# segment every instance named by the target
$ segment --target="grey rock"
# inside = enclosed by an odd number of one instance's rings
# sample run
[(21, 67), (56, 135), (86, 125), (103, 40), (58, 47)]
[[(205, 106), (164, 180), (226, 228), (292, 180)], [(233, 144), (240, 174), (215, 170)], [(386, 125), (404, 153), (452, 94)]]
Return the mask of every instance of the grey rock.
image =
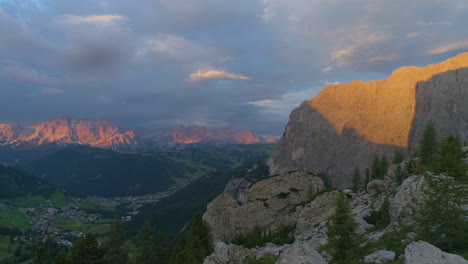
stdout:
[(203, 263), (204, 264), (244, 264), (248, 258), (255, 258), (256, 253), (252, 250), (247, 249), (241, 246), (233, 245), (228, 245), (222, 242), (219, 242), (215, 244), (214, 252), (210, 256), (206, 257)]
[(375, 252), (365, 257), (364, 260), (365, 263), (383, 263), (389, 261), (394, 261), (396, 257), (396, 256), (395, 252), (390, 251), (386, 250), (380, 250)]
[(317, 264), (325, 264), (327, 263), (323, 258), (309, 243), (305, 242), (296, 242), (289, 247), (281, 254), (279, 259), (275, 264), (306, 264), (310, 263)]
[(295, 224), (302, 203), (306, 203), (319, 191), (324, 188), (323, 182), (318, 178), (306, 172), (293, 172), (276, 176), (257, 181), (249, 187), (245, 194), (240, 205), (230, 194), (224, 193), (208, 204), (207, 211), (202, 218), (210, 225), (212, 232), (215, 241), (229, 241), (233, 238), (235, 234), (248, 232), (257, 227), (264, 231), (273, 231), (282, 226), (290, 226)]
[(424, 177), (415, 175), (407, 178), (403, 182), (399, 187), (394, 197), (390, 201), (390, 207), (389, 209), (392, 223), (391, 224), (392, 226), (401, 225), (407, 225), (413, 223), (414, 219), (415, 210), (418, 203), (422, 201), (423, 197), (422, 192), (425, 185)]
[(367, 185), (367, 191), (370, 196), (376, 196), (380, 194), (385, 190), (387, 186), (384, 180), (380, 180), (376, 179), (378, 180), (371, 180)]
[(308, 235), (308, 232), (317, 230), (321, 227), (325, 226), (329, 218), (334, 215), (335, 211), (335, 202), (340, 192), (338, 191), (332, 191), (330, 192), (326, 192), (319, 195), (311, 202), (304, 207), (299, 213), (296, 224), (296, 231), (295, 229), (296, 236), (303, 236), (304, 234)]
[(428, 243), (423, 241), (413, 242), (408, 245), (405, 250), (404, 257), (404, 263), (407, 264), (468, 264), (468, 261), (462, 257), (458, 255), (447, 253), (442, 251), (436, 247)]

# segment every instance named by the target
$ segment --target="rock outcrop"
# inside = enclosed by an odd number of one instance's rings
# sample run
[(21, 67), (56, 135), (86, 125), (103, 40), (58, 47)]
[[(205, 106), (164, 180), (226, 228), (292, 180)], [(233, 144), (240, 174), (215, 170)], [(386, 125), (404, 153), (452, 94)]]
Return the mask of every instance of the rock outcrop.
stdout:
[(395, 252), (390, 251), (386, 250), (379, 250), (365, 257), (364, 260), (365, 263), (387, 263), (395, 260), (396, 256)]
[(423, 241), (413, 242), (408, 245), (405, 250), (404, 257), (404, 263), (407, 264), (468, 264), (468, 261), (462, 257), (458, 255), (447, 253), (442, 251), (436, 247), (428, 243)]
[(16, 124), (0, 124), (0, 141), (3, 145), (18, 146), (30, 145), (33, 146), (38, 146), (46, 144), (69, 145), (73, 144), (82, 145), (86, 145), (94, 147), (111, 148), (136, 148), (138, 144), (132, 131), (120, 132), (117, 126), (110, 121), (102, 120), (84, 120), (67, 117), (63, 117), (57, 119), (37, 124), (27, 127), (23, 127)]
[(368, 82), (354, 81), (347, 84), (328, 86), (314, 98), (304, 102), (292, 112), (286, 130), (275, 151), (269, 158), (268, 163), (272, 174), (282, 173), (293, 170), (307, 170), (315, 173), (326, 172), (331, 175), (334, 184), (339, 187), (347, 187), (351, 185), (351, 177), (355, 166), (363, 170), (369, 167), (375, 155), (385, 154), (390, 158), (397, 149), (408, 152), (414, 149), (419, 141), (426, 122), (433, 119), (436, 129), (443, 135), (454, 134), (462, 140), (468, 140), (468, 68), (468, 53), (464, 53), (442, 63), (421, 68), (415, 67), (404, 67), (395, 71), (388, 79)]
[(257, 227), (265, 231), (273, 231), (277, 229), (281, 226), (291, 226), (295, 224), (299, 213), (299, 208), (311, 201), (318, 192), (324, 188), (323, 182), (318, 178), (306, 172), (293, 172), (282, 175), (279, 175), (264, 179), (258, 181), (249, 186), (245, 195), (241, 201), (237, 201), (230, 193), (224, 193), (219, 196), (208, 205), (207, 211), (202, 218), (209, 224), (215, 241), (230, 241), (235, 234), (248, 232)]
[(276, 264), (287, 264), (298, 263), (298, 264), (302, 263), (306, 264), (308, 263), (321, 264), (325, 264), (327, 263), (323, 258), (309, 243), (305, 242), (299, 242), (293, 244), (284, 250), (280, 256), (280, 257)]

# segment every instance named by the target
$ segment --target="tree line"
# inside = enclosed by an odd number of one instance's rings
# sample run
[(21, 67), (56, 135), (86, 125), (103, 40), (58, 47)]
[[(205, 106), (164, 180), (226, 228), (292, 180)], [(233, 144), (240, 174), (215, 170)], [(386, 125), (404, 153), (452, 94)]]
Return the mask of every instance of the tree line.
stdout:
[(173, 246), (163, 233), (156, 233), (148, 221), (143, 224), (135, 240), (136, 248), (132, 246), (131, 241), (127, 238), (123, 223), (119, 217), (116, 217), (112, 223), (110, 231), (107, 237), (101, 241), (99, 237), (92, 233), (88, 233), (74, 242), (74, 245), (67, 250), (63, 250), (54, 257), (49, 257), (47, 251), (42, 247), (36, 248), (36, 254), (33, 260), (33, 264), (131, 264), (135, 263), (140, 264), (201, 264), (206, 256), (213, 252), (213, 244), (208, 224), (202, 218), (201, 213), (196, 213), (193, 219), (193, 222), (187, 235), (182, 238)]

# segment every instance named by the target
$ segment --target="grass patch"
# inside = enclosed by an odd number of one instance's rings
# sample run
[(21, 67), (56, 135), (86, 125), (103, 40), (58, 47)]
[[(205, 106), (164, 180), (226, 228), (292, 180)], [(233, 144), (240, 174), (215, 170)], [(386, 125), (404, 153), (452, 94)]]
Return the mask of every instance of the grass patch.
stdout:
[(74, 219), (69, 219), (55, 218), (53, 221), (54, 225), (58, 227), (67, 231), (86, 232), (89, 228), (90, 230), (91, 226), (78, 220)]
[(41, 205), (42, 204), (46, 203), (47, 199), (43, 196), (23, 196), (25, 197), (20, 197), (8, 200), (13, 206), (17, 207), (28, 208), (37, 207)]
[(51, 196), (49, 199), (55, 202), (55, 207), (58, 208), (63, 208), (73, 201), (71, 198), (61, 191), (55, 191)]
[(294, 234), (293, 236), (294, 226), (282, 226), (273, 232), (269, 233), (262, 231), (257, 227), (251, 231), (247, 233), (243, 234), (237, 234), (232, 241), (232, 243), (237, 245), (241, 245), (247, 248), (261, 247), (265, 245), (270, 242), (279, 245), (290, 244), (294, 242)]
[(8, 210), (0, 209), (0, 226), (10, 227), (11, 226), (22, 229), (27, 229), (31, 227), (29, 223), (28, 224), (28, 219), (25, 213), (22, 212), (17, 210)]

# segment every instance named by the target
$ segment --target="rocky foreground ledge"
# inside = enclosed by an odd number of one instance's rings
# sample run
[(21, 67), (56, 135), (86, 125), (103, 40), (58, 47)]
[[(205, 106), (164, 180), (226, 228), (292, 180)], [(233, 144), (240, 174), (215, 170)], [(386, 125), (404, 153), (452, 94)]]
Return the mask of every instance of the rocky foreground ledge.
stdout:
[[(440, 263), (445, 264), (468, 263), (465, 259), (460, 256), (447, 253), (423, 241), (416, 241), (416, 233), (408, 228), (414, 221), (416, 206), (423, 198), (422, 192), (426, 185), (424, 176), (410, 175), (399, 185), (395, 179), (395, 172), (397, 165), (390, 167), (384, 179), (370, 181), (364, 190), (357, 191), (326, 189), (321, 179), (307, 172), (292, 172), (250, 182), (249, 184), (238, 180), (233, 180), (241, 185), (242, 194), (232, 192), (235, 187), (232, 182), (225, 192), (208, 205), (208, 209), (203, 218), (209, 224), (214, 235), (215, 245), (215, 252), (206, 258), (204, 264), (240, 263), (264, 263), (250, 261), (261, 260), (268, 257), (276, 261), (271, 263), (315, 263), (320, 264), (330, 262), (330, 257), (322, 248), (328, 242), (327, 232), (327, 223), (334, 214), (336, 197), (342, 192), (350, 198), (354, 218), (359, 225), (359, 232), (367, 238), (365, 244), (376, 244), (374, 252), (364, 258), (366, 263), (396, 263), (425, 264)], [(282, 226), (290, 226), (293, 230), (294, 242), (282, 245), (268, 243), (261, 247), (249, 248), (232, 243), (236, 234), (245, 233), (257, 228), (265, 232), (272, 232)], [(389, 223), (382, 230), (364, 220), (371, 212), (380, 209), (385, 200), (388, 204)], [(384, 237), (395, 234), (401, 234), (401, 252), (392, 252), (383, 247), (379, 248)], [(400, 166), (406, 166), (403, 162)]]

